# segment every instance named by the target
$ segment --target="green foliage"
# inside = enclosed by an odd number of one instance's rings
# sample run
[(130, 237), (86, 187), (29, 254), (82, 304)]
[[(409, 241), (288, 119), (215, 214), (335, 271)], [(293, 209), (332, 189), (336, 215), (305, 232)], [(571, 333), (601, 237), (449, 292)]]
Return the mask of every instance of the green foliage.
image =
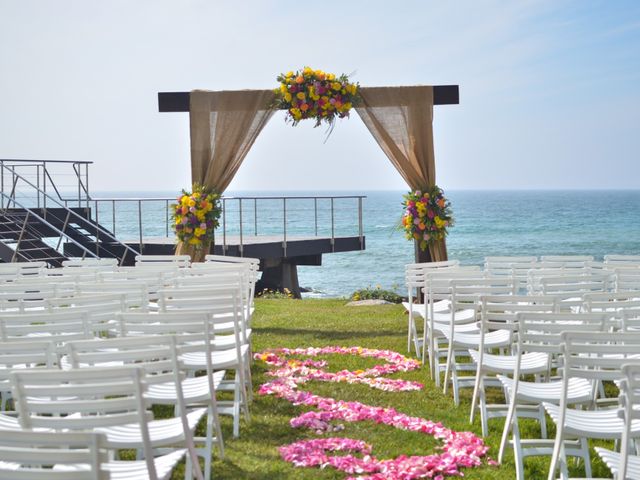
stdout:
[(393, 303), (400, 303), (404, 300), (400, 295), (395, 292), (391, 290), (384, 290), (379, 286), (374, 287), (376, 288), (368, 287), (363, 289), (357, 290), (351, 294), (351, 300), (356, 301), (362, 300), (379, 299), (387, 301)]
[(256, 293), (256, 297), (260, 298), (271, 299), (287, 299), (294, 298), (293, 293), (287, 288), (285, 288), (281, 291), (273, 290), (265, 288), (261, 291)]

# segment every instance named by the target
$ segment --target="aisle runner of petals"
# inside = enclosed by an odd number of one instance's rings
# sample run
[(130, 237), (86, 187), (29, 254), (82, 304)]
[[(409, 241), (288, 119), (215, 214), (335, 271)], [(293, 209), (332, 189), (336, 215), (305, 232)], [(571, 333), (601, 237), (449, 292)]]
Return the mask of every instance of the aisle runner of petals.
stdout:
[[(360, 440), (345, 438), (325, 438), (301, 441), (279, 448), (282, 458), (298, 467), (329, 466), (353, 475), (347, 480), (378, 480), (431, 478), (440, 479), (447, 475), (462, 475), (460, 468), (479, 466), (488, 449), (482, 439), (469, 432), (457, 432), (421, 417), (411, 417), (391, 408), (374, 407), (357, 402), (339, 401), (329, 397), (323, 397), (304, 391), (297, 390), (298, 386), (312, 380), (356, 384), (365, 384), (384, 391), (409, 391), (422, 389), (422, 384), (405, 380), (380, 378), (384, 375), (417, 369), (420, 363), (392, 351), (369, 349), (358, 347), (328, 347), (319, 348), (275, 349), (255, 354), (255, 358), (277, 368), (266, 373), (276, 379), (261, 385), (259, 393), (285, 399), (295, 405), (304, 405), (316, 407), (318, 411), (309, 411), (294, 418), (289, 422), (293, 428), (307, 427), (319, 434), (343, 429), (340, 425), (335, 426), (330, 423), (336, 420), (351, 422), (368, 420), (400, 429), (424, 433), (442, 441), (442, 453), (425, 456), (401, 456), (391, 460), (380, 460), (371, 455), (372, 446)], [(291, 356), (315, 357), (329, 354), (354, 355), (384, 360), (388, 363), (364, 370), (331, 372), (324, 371), (327, 361), (308, 359), (304, 360), (286, 359)], [(346, 452), (346, 454), (331, 456), (328, 452)]]

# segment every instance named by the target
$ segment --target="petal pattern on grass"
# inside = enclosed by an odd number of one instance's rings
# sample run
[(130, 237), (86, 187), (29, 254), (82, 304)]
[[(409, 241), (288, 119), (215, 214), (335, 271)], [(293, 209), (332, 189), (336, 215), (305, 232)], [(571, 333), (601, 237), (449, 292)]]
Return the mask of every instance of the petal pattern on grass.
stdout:
[[(308, 428), (319, 434), (342, 429), (342, 425), (331, 425), (335, 421), (353, 422), (370, 421), (404, 430), (419, 432), (443, 441), (441, 453), (427, 456), (401, 456), (394, 459), (380, 460), (372, 455), (372, 447), (363, 441), (347, 438), (324, 438), (300, 441), (280, 448), (282, 458), (298, 467), (332, 467), (351, 475), (348, 479), (373, 480), (389, 480), (396, 479), (409, 480), (423, 478), (441, 479), (447, 476), (462, 476), (460, 468), (480, 466), (488, 450), (482, 439), (470, 432), (457, 432), (424, 418), (408, 416), (392, 408), (370, 406), (359, 402), (349, 402), (316, 395), (310, 392), (298, 390), (298, 386), (312, 380), (332, 382), (360, 383), (385, 391), (409, 391), (422, 389), (423, 385), (416, 382), (380, 377), (389, 374), (418, 369), (419, 363), (396, 352), (358, 347), (340, 347), (331, 346), (320, 348), (275, 349), (255, 354), (255, 358), (277, 368), (267, 373), (276, 379), (261, 386), (259, 393), (285, 399), (295, 405), (313, 406), (318, 410), (305, 412), (289, 421), (293, 428)], [(326, 371), (327, 362), (323, 360), (299, 360), (287, 358), (293, 356), (315, 357), (328, 354), (354, 355), (385, 360), (387, 363), (364, 370), (331, 372)], [(344, 455), (330, 455), (329, 452), (340, 452)]]

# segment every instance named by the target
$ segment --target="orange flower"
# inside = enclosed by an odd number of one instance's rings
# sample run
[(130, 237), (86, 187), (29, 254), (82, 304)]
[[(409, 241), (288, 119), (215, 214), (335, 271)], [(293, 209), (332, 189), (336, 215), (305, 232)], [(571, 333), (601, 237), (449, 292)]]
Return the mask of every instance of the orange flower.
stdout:
[(303, 112), (308, 110), (309, 109), (309, 105), (306, 103), (304, 103), (299, 107)]
[(298, 75), (300, 76), (297, 76), (295, 80), (297, 84), (302, 84), (304, 81), (304, 77), (302, 75)]

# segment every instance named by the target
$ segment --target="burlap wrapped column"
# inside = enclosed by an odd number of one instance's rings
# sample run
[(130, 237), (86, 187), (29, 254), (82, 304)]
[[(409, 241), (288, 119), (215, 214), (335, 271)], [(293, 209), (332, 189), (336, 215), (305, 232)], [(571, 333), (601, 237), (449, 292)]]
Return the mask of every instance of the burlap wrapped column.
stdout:
[[(355, 109), (377, 142), (412, 190), (428, 188), (436, 183), (433, 137), (433, 86), (409, 86), (407, 87), (364, 87), (360, 89), (362, 104)], [(430, 245), (427, 252), (422, 252), (416, 246), (416, 261), (441, 261), (447, 259), (446, 242), (442, 240)]]
[[(221, 91), (217, 92), (198, 90), (190, 92), (190, 118), (192, 183), (198, 183), (206, 187), (212, 188), (221, 194), (227, 188), (257, 137), (274, 112), (269, 107), (273, 100), (274, 92), (269, 90)], [(191, 245), (185, 245), (179, 242), (176, 249), (176, 254), (189, 254), (194, 262), (203, 261), (205, 256), (211, 249), (213, 245), (205, 245), (198, 249)]]

